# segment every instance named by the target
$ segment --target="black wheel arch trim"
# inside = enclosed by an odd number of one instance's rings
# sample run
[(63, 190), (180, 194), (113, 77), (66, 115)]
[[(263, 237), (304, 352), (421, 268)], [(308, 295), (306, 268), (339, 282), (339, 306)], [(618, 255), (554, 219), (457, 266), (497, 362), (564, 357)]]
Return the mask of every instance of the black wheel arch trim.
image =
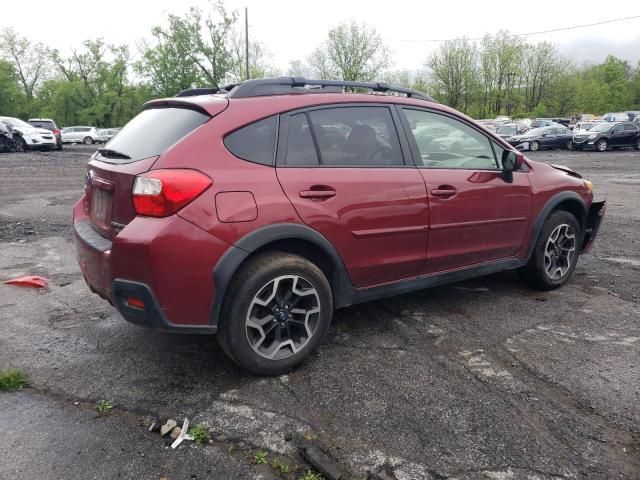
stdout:
[(329, 259), (333, 268), (334, 278), (329, 279), (333, 286), (334, 304), (337, 309), (351, 304), (352, 293), (353, 287), (342, 259), (335, 248), (328, 239), (317, 231), (307, 226), (299, 224), (273, 224), (258, 229), (244, 236), (228, 249), (215, 266), (213, 270), (214, 290), (214, 296), (211, 309), (210, 324), (217, 325), (222, 306), (228, 285), (240, 266), (250, 255), (266, 245), (281, 240), (300, 240), (309, 242), (320, 248)]
[(545, 222), (552, 212), (563, 202), (568, 201), (576, 202), (582, 207), (582, 218), (577, 219), (580, 224), (582, 231), (581, 233), (584, 233), (586, 217), (588, 212), (588, 208), (583, 198), (578, 193), (571, 191), (564, 191), (556, 194), (548, 200), (538, 214), (533, 225), (532, 233), (525, 259), (528, 261), (533, 253), (534, 248)]

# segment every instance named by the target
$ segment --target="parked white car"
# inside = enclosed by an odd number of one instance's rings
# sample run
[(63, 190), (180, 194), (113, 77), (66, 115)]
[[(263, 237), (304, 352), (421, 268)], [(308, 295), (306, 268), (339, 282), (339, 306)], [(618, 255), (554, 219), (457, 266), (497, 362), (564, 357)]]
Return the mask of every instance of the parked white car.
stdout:
[(72, 127), (66, 127), (61, 130), (62, 143), (77, 143), (92, 144), (101, 142), (101, 136), (96, 127), (82, 126), (76, 126)]
[(99, 130), (100, 135), (101, 139), (101, 142), (104, 143), (108, 142), (111, 138), (117, 134), (120, 129), (118, 128), (113, 128), (109, 129), (103, 129)]
[(0, 117), (0, 122), (2, 122), (6, 125), (10, 126), (13, 131), (19, 133), (20, 141), (19, 149), (23, 150), (32, 149), (49, 149), (56, 148), (56, 137), (52, 131), (35, 127), (20, 119), (12, 117)]

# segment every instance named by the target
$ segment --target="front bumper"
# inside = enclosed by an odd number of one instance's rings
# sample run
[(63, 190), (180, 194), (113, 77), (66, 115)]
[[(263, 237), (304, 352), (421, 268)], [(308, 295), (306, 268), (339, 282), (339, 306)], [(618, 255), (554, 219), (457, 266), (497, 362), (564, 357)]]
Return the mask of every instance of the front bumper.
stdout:
[(50, 138), (52, 139), (47, 139), (40, 137), (23, 137), (25, 141), (26, 145), (28, 149), (51, 148), (57, 147), (57, 143), (55, 137)]
[(598, 232), (606, 210), (606, 201), (602, 201), (598, 202), (593, 202), (589, 210), (586, 221), (585, 231), (581, 248), (581, 252), (587, 252), (592, 246)]

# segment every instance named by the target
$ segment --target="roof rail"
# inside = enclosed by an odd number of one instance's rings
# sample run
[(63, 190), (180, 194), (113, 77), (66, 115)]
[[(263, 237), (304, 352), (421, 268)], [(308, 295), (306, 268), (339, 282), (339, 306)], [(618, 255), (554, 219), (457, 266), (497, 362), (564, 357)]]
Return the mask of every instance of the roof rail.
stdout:
[(365, 82), (338, 80), (313, 80), (300, 77), (277, 77), (270, 78), (247, 80), (234, 85), (224, 87), (229, 90), (228, 97), (238, 98), (287, 94), (297, 93), (301, 94), (308, 93), (343, 93), (345, 88), (360, 88), (382, 93), (393, 93), (402, 94), (408, 97), (432, 102), (436, 102), (432, 97), (416, 90), (391, 86), (384, 82)]

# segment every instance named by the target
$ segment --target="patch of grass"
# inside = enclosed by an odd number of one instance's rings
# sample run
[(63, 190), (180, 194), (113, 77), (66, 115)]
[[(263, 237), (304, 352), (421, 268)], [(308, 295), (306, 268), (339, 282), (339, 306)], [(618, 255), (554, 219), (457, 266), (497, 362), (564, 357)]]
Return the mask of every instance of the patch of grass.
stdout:
[(291, 466), (277, 459), (275, 459), (271, 462), (271, 466), (275, 469), (279, 471), (280, 473), (285, 474), (289, 473), (292, 469)]
[(203, 424), (199, 424), (189, 429), (189, 434), (193, 437), (193, 441), (198, 444), (202, 444), (208, 442), (210, 438), (210, 433)]
[(297, 480), (324, 480), (324, 478), (320, 473), (312, 472), (311, 470), (307, 470), (307, 471), (303, 476), (299, 477), (299, 479)]
[(96, 406), (96, 410), (101, 413), (106, 413), (113, 409), (114, 406), (112, 401), (108, 400), (101, 400)]
[(267, 456), (267, 452), (265, 451), (259, 451), (254, 455), (254, 460), (256, 464), (266, 464), (268, 463)]
[(27, 378), (25, 374), (19, 370), (15, 369), (10, 369), (6, 370), (0, 370), (0, 392), (13, 392), (23, 389), (27, 384)]

